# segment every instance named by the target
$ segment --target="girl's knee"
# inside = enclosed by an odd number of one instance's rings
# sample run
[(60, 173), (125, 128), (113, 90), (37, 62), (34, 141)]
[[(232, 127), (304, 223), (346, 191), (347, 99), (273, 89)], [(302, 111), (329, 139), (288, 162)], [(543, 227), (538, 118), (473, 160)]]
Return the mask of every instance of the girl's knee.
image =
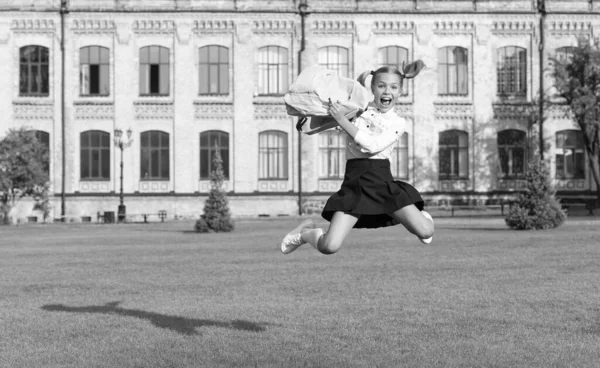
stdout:
[(328, 255), (336, 253), (341, 247), (343, 242), (332, 239), (325, 234), (322, 238), (318, 245), (318, 250), (323, 254), (324, 254)]
[(425, 219), (424, 223), (420, 226), (418, 230), (419, 232), (418, 236), (423, 239), (432, 237), (434, 233), (434, 225), (432, 221), (428, 219)]

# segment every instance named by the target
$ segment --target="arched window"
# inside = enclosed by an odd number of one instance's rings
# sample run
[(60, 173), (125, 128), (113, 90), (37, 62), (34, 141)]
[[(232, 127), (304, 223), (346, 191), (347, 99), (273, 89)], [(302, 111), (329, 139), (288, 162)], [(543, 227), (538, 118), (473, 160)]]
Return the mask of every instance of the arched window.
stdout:
[(229, 51), (226, 47), (215, 45), (210, 45), (199, 48), (199, 95), (225, 95), (229, 94)]
[(349, 77), (349, 56), (348, 49), (343, 47), (337, 46), (327, 46), (318, 49), (318, 62), (319, 66), (326, 69), (333, 70), (337, 71), (338, 75), (342, 77)]
[(468, 132), (457, 130), (449, 130), (439, 133), (439, 175), (440, 179), (464, 179), (468, 178)]
[(161, 46), (147, 46), (141, 48), (139, 58), (140, 62), (139, 79), (139, 91), (141, 96), (153, 95), (162, 96), (168, 96), (170, 91), (169, 84), (170, 78), (169, 55), (169, 49)]
[(527, 159), (526, 157), (527, 147), (526, 132), (519, 130), (509, 129), (498, 132), (497, 138), (498, 152), (499, 150), (500, 170), (499, 177), (506, 178), (518, 178), (524, 176)]
[(213, 158), (215, 151), (215, 144), (217, 145), (222, 160), (223, 174), (227, 181), (229, 178), (229, 134), (225, 132), (213, 130), (200, 133), (200, 180), (210, 180), (210, 175), (213, 169)]
[(503, 97), (524, 97), (527, 92), (527, 50), (520, 47), (508, 46), (497, 49), (497, 95)]
[(407, 180), (409, 176), (408, 167), (408, 133), (406, 132), (402, 134), (395, 147), (391, 159), (390, 157), (391, 171), (394, 178)]
[(41, 144), (45, 148), (47, 155), (45, 156), (45, 160), (42, 164), (43, 168), (48, 175), (50, 171), (50, 144), (49, 133), (43, 131), (37, 130), (36, 129), (35, 134), (35, 135), (40, 145)]
[(169, 134), (161, 131), (147, 131), (141, 133), (140, 171), (141, 179), (144, 180), (169, 180), (170, 176), (169, 154), (170, 154)]
[(93, 130), (80, 133), (80, 174), (81, 180), (110, 180), (110, 134), (102, 131)]
[(319, 159), (320, 163), (319, 168), (321, 178), (332, 179), (338, 179), (343, 178), (345, 169), (345, 163), (346, 133), (333, 130), (319, 134)]
[(441, 48), (438, 51), (439, 69), (438, 80), (439, 95), (468, 95), (468, 56), (467, 49), (460, 47), (450, 46)]
[(19, 93), (22, 96), (32, 95), (37, 96), (49, 96), (49, 48), (35, 45), (20, 47)]
[(271, 130), (269, 131), (259, 132), (259, 179), (288, 179), (288, 142), (287, 133), (279, 131)]
[(108, 96), (110, 88), (109, 75), (109, 49), (105, 47), (95, 46), (80, 47), (80, 94), (83, 96), (92, 96), (96, 95), (101, 96)]
[[(408, 54), (408, 50), (405, 48), (397, 46), (389, 46), (385, 47), (379, 48), (378, 53), (378, 63), (377, 68), (385, 66), (392, 66), (398, 69), (398, 70), (402, 70), (403, 63), (408, 64), (409, 63)], [(404, 96), (408, 95), (408, 82), (411, 80), (403, 80), (403, 87), (401, 95)]]
[(288, 51), (286, 48), (277, 46), (266, 46), (258, 49), (258, 93), (261, 95), (282, 95), (286, 93), (288, 89)]
[(556, 168), (556, 178), (563, 179), (585, 179), (585, 163), (583, 133), (579, 130), (564, 130), (556, 132), (556, 152), (555, 156)]

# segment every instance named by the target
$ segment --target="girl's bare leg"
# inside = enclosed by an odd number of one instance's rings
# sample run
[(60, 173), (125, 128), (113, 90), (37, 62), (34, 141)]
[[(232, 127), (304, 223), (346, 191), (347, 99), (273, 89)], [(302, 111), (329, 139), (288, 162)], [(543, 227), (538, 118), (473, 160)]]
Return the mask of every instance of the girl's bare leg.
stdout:
[(421, 239), (427, 239), (432, 237), (434, 233), (434, 226), (433, 221), (421, 213), (415, 205), (409, 205), (398, 210), (391, 214), (394, 218), (396, 220), (402, 224), (407, 230)]
[(345, 213), (343, 212), (335, 212), (331, 221), (328, 231), (325, 233), (320, 229), (306, 229), (302, 230), (302, 240), (309, 243), (319, 251), (324, 254), (332, 254), (338, 251), (341, 247), (345, 239), (358, 220), (360, 216)]

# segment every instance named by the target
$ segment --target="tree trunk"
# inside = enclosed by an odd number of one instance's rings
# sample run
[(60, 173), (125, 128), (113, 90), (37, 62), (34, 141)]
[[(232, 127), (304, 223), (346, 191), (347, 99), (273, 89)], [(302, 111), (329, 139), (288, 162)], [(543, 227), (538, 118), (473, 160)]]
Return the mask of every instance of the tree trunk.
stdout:
[(596, 186), (596, 200), (593, 207), (591, 208), (599, 208), (600, 206), (600, 169), (599, 165), (600, 161), (600, 155), (595, 155), (589, 154), (590, 162), (590, 166), (592, 173)]

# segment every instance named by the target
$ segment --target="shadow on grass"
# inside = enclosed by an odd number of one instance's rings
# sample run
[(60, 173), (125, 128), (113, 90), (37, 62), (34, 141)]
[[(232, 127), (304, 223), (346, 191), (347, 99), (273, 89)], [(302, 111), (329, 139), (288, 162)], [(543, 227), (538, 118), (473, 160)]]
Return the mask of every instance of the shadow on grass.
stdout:
[(459, 230), (480, 231), (515, 231), (507, 227), (487, 227), (481, 226), (483, 227), (471, 226), (460, 226), (446, 225), (448, 226), (440, 225), (435, 225), (435, 230), (441, 229), (454, 230)]
[(93, 306), (71, 307), (60, 304), (43, 305), (41, 309), (48, 311), (83, 313), (88, 313), (111, 314), (133, 317), (147, 320), (157, 327), (169, 329), (184, 335), (193, 335), (198, 334), (195, 329), (196, 327), (212, 326), (240, 330), (256, 332), (260, 332), (266, 329), (266, 323), (258, 323), (242, 320), (234, 320), (229, 322), (225, 322), (202, 319), (189, 318), (167, 315), (135, 309), (128, 309), (119, 307), (120, 302), (113, 302), (98, 306)]

